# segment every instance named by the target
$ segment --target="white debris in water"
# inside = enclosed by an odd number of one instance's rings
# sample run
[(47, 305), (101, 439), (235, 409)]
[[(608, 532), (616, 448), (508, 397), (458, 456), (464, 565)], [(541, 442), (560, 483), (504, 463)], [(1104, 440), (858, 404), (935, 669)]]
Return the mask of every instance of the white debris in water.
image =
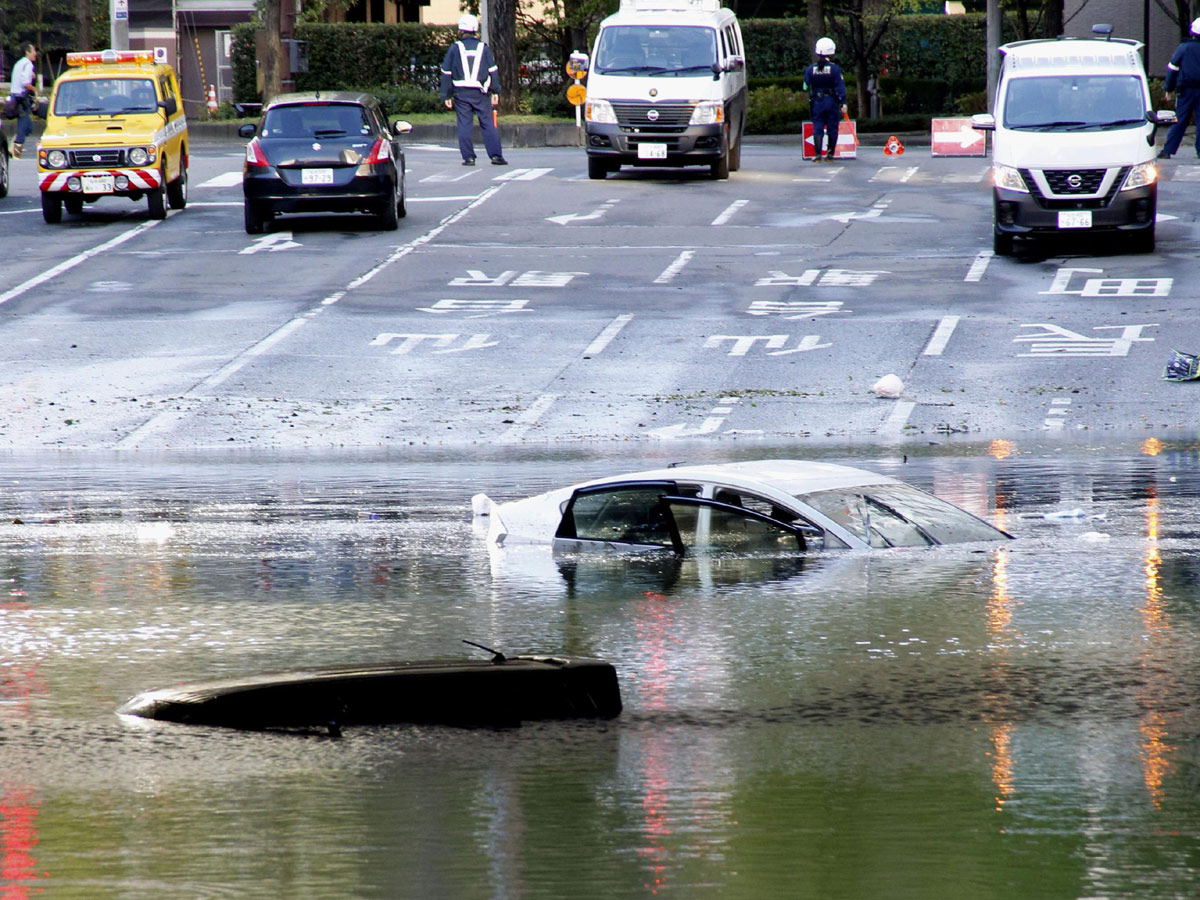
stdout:
[(903, 383), (899, 377), (894, 374), (888, 374), (879, 379), (874, 385), (872, 389), (876, 396), (885, 399), (897, 399), (902, 395), (904, 387)]
[(477, 493), (471, 497), (472, 510), (474, 516), (489, 516), (491, 512), (492, 502), (490, 498), (484, 493)]

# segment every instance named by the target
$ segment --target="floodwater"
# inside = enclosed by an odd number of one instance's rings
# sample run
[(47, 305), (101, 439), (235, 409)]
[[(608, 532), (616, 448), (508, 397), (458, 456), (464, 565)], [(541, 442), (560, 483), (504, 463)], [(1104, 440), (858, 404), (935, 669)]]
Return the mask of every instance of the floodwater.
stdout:
[[(1200, 862), (1200, 449), (1151, 441), (1126, 448), (935, 448), (906, 460), (896, 451), (825, 452), (821, 458), (888, 471), (982, 514), (1019, 538), (1004, 546), (825, 555), (796, 560), (561, 565), (537, 553), (490, 559), (469, 517), (475, 491), (506, 500), (594, 476), (671, 462), (622, 447), (600, 455), (525, 451), (487, 458), (344, 453), (277, 458), (232, 454), (8, 456), (0, 480), (0, 897), (21, 898), (727, 898), (1170, 898), (1196, 895)], [(321, 664), (473, 656), (464, 637), (505, 651), (598, 655), (617, 666), (626, 710), (614, 721), (529, 724), (502, 730), (404, 726), (346, 729), (343, 737), (238, 731), (124, 719), (114, 709), (138, 691), (185, 681)], [(741, 448), (740, 458), (783, 454)]]

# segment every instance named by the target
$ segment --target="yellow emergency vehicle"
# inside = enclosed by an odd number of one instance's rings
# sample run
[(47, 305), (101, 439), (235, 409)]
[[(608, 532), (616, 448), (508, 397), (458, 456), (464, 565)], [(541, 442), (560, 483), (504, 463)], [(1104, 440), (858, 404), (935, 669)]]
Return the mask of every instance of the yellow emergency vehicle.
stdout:
[(51, 224), (61, 221), (64, 207), (70, 214), (80, 214), (84, 205), (111, 196), (147, 201), (150, 219), (164, 219), (168, 208), (184, 209), (187, 199), (188, 131), (176, 73), (170, 65), (155, 63), (153, 51), (102, 51), (68, 53), (67, 70), (56, 79), (47, 115), (45, 131), (38, 146), (39, 181), (44, 220)]

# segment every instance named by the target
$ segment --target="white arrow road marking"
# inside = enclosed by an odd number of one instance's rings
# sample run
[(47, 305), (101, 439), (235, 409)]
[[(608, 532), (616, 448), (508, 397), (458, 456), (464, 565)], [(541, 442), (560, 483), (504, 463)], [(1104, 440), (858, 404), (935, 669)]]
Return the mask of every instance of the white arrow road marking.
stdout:
[(877, 202), (868, 210), (864, 212), (854, 212), (831, 215), (824, 217), (847, 224), (851, 221), (871, 219), (881, 216), (891, 202), (890, 197)]
[(239, 251), (239, 255), (253, 254), (264, 250), (272, 252), (276, 251), (296, 248), (303, 245), (292, 240), (293, 234), (290, 230), (263, 235), (257, 238), (248, 246)]
[(699, 426), (692, 426), (682, 423), (648, 430), (645, 435), (666, 439), (672, 439), (710, 434), (721, 428), (734, 405), (741, 401), (739, 397), (721, 398), (719, 402), (726, 405), (714, 407), (709, 414)]
[(569, 214), (550, 217), (546, 219), (557, 224), (565, 225), (571, 222), (593, 220), (600, 218), (620, 200), (615, 199), (610, 199), (603, 204), (592, 213), (584, 214)]

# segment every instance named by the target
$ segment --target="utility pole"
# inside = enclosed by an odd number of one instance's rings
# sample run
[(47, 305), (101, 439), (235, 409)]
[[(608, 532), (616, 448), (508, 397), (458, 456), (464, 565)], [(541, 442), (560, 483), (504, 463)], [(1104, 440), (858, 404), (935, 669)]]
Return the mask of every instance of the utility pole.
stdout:
[(129, 50), (128, 0), (109, 0), (110, 20), (110, 48), (114, 50)]
[(994, 101), (999, 69), (999, 51), (1001, 32), (1001, 23), (1000, 0), (987, 0), (986, 17), (987, 73), (987, 105), (989, 111), (994, 111)]

